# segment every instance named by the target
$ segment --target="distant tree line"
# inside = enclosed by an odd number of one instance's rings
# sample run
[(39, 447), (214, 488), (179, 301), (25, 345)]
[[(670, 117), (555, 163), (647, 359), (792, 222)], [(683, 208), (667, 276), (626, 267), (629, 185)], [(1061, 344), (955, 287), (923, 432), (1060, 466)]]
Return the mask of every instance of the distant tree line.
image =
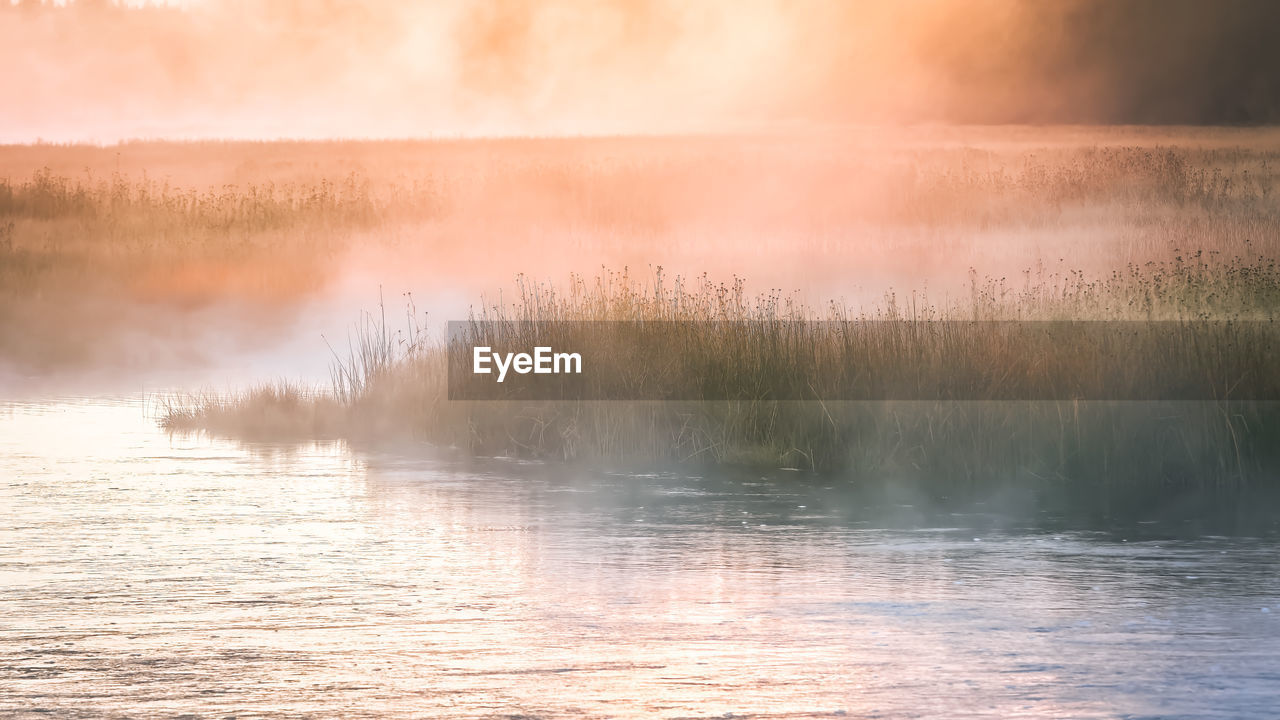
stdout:
[[(1037, 87), (1063, 86), (1073, 101), (1054, 108), (1055, 117), (1035, 118), (1035, 108), (1019, 108), (1008, 118), (974, 118), (983, 120), (1032, 119), (1052, 121), (1160, 124), (1280, 123), (1280, 0), (1027, 0), (1030, 21), (1021, 31), (1016, 52), (1006, 64), (1023, 70), (1013, 73), (1009, 93), (1027, 92)], [(984, 67), (960, 57), (944, 60), (944, 73), (958, 86), (983, 84)]]

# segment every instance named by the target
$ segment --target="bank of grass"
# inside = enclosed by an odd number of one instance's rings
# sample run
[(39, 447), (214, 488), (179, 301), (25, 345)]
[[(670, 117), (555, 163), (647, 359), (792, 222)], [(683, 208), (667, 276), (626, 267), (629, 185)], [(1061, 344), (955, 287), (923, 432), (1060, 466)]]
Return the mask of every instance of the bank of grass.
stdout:
[[(240, 397), (172, 407), (162, 422), (172, 430), (201, 430), (246, 439), (313, 438), (319, 433), (367, 443), (402, 438), (424, 441), (479, 456), (512, 456), (616, 467), (734, 465), (761, 468), (798, 468), (849, 475), (871, 481), (911, 482), (945, 495), (978, 493), (1009, 484), (1063, 492), (1097, 490), (1111, 496), (1175, 489), (1216, 490), (1275, 484), (1280, 473), (1280, 405), (1266, 402), (982, 401), (924, 401), (837, 402), (752, 400), (750, 387), (762, 378), (741, 377), (742, 399), (698, 402), (550, 401), (449, 401), (444, 350), (413, 328), (392, 333), (380, 314), (367, 317), (350, 352), (337, 358), (332, 391), (311, 396), (289, 387), (260, 389)], [(749, 295), (742, 280), (727, 284), (658, 276), (639, 282), (623, 272), (573, 280), (561, 287), (518, 281), (515, 303), (485, 306), (473, 316), (499, 335), (518, 332), (521, 321), (733, 321), (719, 326), (751, 337), (737, 337), (720, 332), (691, 337), (690, 357), (794, 347), (795, 335), (809, 333), (810, 320), (911, 322), (954, 319), (1272, 320), (1280, 308), (1280, 267), (1266, 258), (1210, 258), (1193, 252), (1170, 262), (1131, 267), (1102, 278), (1028, 274), (1018, 290), (999, 279), (974, 279), (971, 297), (963, 305), (942, 306), (888, 296), (879, 307), (862, 313), (836, 304), (816, 311), (779, 294)], [(585, 327), (567, 346), (593, 357), (605, 356), (591, 344), (606, 341)], [(1138, 367), (1173, 359), (1135, 355), (1116, 361)], [(903, 348), (890, 348), (867, 360), (888, 362), (903, 357)], [(1236, 346), (1228, 352), (1266, 355), (1267, 348)], [(786, 353), (760, 366), (786, 369)], [(831, 342), (831, 335), (804, 336), (800, 342)], [(674, 377), (687, 369), (669, 366), (664, 370)]]

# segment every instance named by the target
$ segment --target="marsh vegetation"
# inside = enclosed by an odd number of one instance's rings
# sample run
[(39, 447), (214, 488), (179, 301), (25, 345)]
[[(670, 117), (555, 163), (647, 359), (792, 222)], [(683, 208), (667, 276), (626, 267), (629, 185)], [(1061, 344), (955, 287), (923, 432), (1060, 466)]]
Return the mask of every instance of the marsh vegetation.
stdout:
[[(1032, 382), (1059, 383), (1069, 374), (1088, 376), (1093, 358), (1067, 345), (1046, 370), (1027, 361), (1044, 362), (1010, 340), (1007, 323), (975, 323), (958, 341), (994, 372), (956, 398), (867, 401), (832, 400), (811, 383), (838, 382), (836, 363), (856, 357), (859, 377), (891, 374), (905, 362), (931, 367), (953, 361), (955, 348), (918, 328), (939, 321), (999, 317), (1023, 320), (1129, 318), (1173, 318), (1189, 322), (1209, 317), (1271, 321), (1280, 307), (1280, 269), (1274, 263), (1233, 261), (1213, 266), (1199, 259), (1129, 269), (1097, 282), (1075, 276), (1045, 280), (1007, 297), (992, 289), (994, 281), (976, 284), (967, 306), (894, 305), (856, 316), (837, 304), (818, 311), (773, 295), (749, 296), (742, 286), (653, 278), (637, 282), (623, 273), (573, 279), (564, 287), (521, 284), (511, 305), (485, 307), (473, 319), (487, 346), (529, 347), (532, 329), (607, 365), (594, 374), (615, 389), (647, 383), (673, 392), (715, 384), (716, 400), (600, 400), (450, 399), (447, 348), (411, 325), (394, 331), (381, 315), (368, 315), (349, 354), (335, 360), (332, 390), (313, 393), (294, 385), (264, 386), (239, 396), (186, 399), (168, 407), (163, 422), (172, 429), (271, 439), (343, 437), (366, 443), (393, 438), (450, 447), (471, 455), (501, 455), (625, 467), (733, 465), (848, 473), (865, 481), (902, 483), (952, 498), (1012, 487), (1072, 495), (1089, 491), (1120, 501), (1132, 493), (1270, 487), (1280, 464), (1280, 404), (1265, 398), (1234, 399), (1228, 384), (1272, 369), (1274, 333), (1241, 333), (1239, 325), (1224, 324), (1205, 337), (1212, 347), (1185, 347), (1159, 355), (1143, 342), (1117, 346), (1104, 367), (1116, 397), (1142, 387), (1147, 376), (1191, 358), (1233, 368), (1216, 400), (1078, 400), (1070, 397), (1008, 400), (1004, 388), (1032, 370), (1058, 373)], [(661, 347), (681, 349), (666, 360), (637, 352), (599, 321), (660, 324)], [(791, 379), (810, 385), (814, 399), (773, 399), (770, 394)], [(850, 329), (865, 333), (850, 347)], [(708, 379), (708, 367), (724, 374)]]
[[(862, 308), (877, 304), (891, 287), (903, 298), (926, 289), (939, 300), (969, 293), (971, 267), (1017, 291), (1023, 271), (1104, 278), (1114, 270), (1203, 251), (1205, 260), (1275, 258), (1277, 136), (1270, 131), (994, 130), (886, 131), (738, 137), (463, 140), (430, 142), (130, 143), (108, 147), (35, 145), (0, 147), (0, 361), (25, 372), (123, 365), (217, 360), (231, 345), (260, 346), (288, 328), (306, 302), (348, 286), (350, 306), (368, 306), (378, 290), (445, 289), (457, 302), (448, 310), (459, 318), (467, 303), (508, 285), (515, 274), (562, 283), (569, 273), (663, 265), (671, 275), (749, 278), (752, 288), (796, 290), (810, 305), (836, 298)], [(201, 333), (212, 307), (229, 318), (216, 339)]]
[[(869, 403), (736, 400), (701, 403), (469, 403), (448, 401), (440, 335), (420, 310), (494, 320), (735, 319), (782, 334), (808, 320), (890, 319), (905, 322), (946, 319), (1270, 320), (1280, 302), (1278, 172), (1280, 137), (1269, 131), (1023, 130), (836, 132), (795, 136), (482, 140), (401, 143), (129, 144), (113, 147), (11, 147), (0, 150), (6, 172), (0, 180), (0, 352), (11, 366), (80, 368), (177, 346), (184, 362), (220, 355), (193, 319), (211, 307), (227, 309), (237, 343), (266, 343), (310, 301), (362, 281), (350, 302), (367, 306), (381, 286), (392, 299), (353, 330), (350, 343), (315, 341), (316, 353), (336, 355), (331, 388), (294, 381), (171, 401), (166, 426), (253, 438), (415, 439), (477, 455), (502, 454), (602, 464), (736, 464), (848, 472), (864, 478), (916, 479), (943, 493), (1009, 483), (1046, 487), (1243, 487), (1275, 478), (1276, 416), (1268, 403), (887, 402)], [(400, 312), (399, 290), (425, 286), (463, 301)], [(703, 347), (707, 356), (765, 342), (721, 335)]]

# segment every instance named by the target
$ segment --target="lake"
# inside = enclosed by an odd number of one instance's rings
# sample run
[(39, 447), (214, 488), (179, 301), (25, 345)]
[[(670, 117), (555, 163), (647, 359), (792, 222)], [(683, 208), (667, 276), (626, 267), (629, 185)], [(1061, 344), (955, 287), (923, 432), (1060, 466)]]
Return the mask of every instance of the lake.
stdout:
[(925, 717), (1273, 717), (1280, 670), (1280, 533), (1267, 524), (1243, 537), (1159, 523), (1104, 528), (1043, 512), (1019, 518), (979, 508), (961, 514), (919, 507), (908, 498), (869, 502), (836, 481), (802, 474), (628, 475), (501, 460), (467, 461), (416, 448), (372, 451), (340, 445), (274, 446), (168, 435), (156, 427), (154, 396), (128, 395), (0, 402), (0, 714), (69, 717), (394, 716)]

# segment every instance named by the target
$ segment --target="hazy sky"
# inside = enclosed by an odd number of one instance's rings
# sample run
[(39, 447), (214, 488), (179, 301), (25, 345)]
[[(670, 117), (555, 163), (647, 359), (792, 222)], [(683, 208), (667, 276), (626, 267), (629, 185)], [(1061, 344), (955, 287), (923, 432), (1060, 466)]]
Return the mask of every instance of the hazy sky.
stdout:
[(695, 131), (839, 122), (1250, 123), (1280, 121), (1280, 44), (1270, 40), (1280, 21), (1280, 2), (1269, 0), (444, 0), (203, 0), (177, 8), (122, 9), (100, 0), (68, 8), (29, 3), (0, 9), (0, 81), (8, 96), (0, 113), (0, 140), (111, 140), (134, 137), (371, 137)]

